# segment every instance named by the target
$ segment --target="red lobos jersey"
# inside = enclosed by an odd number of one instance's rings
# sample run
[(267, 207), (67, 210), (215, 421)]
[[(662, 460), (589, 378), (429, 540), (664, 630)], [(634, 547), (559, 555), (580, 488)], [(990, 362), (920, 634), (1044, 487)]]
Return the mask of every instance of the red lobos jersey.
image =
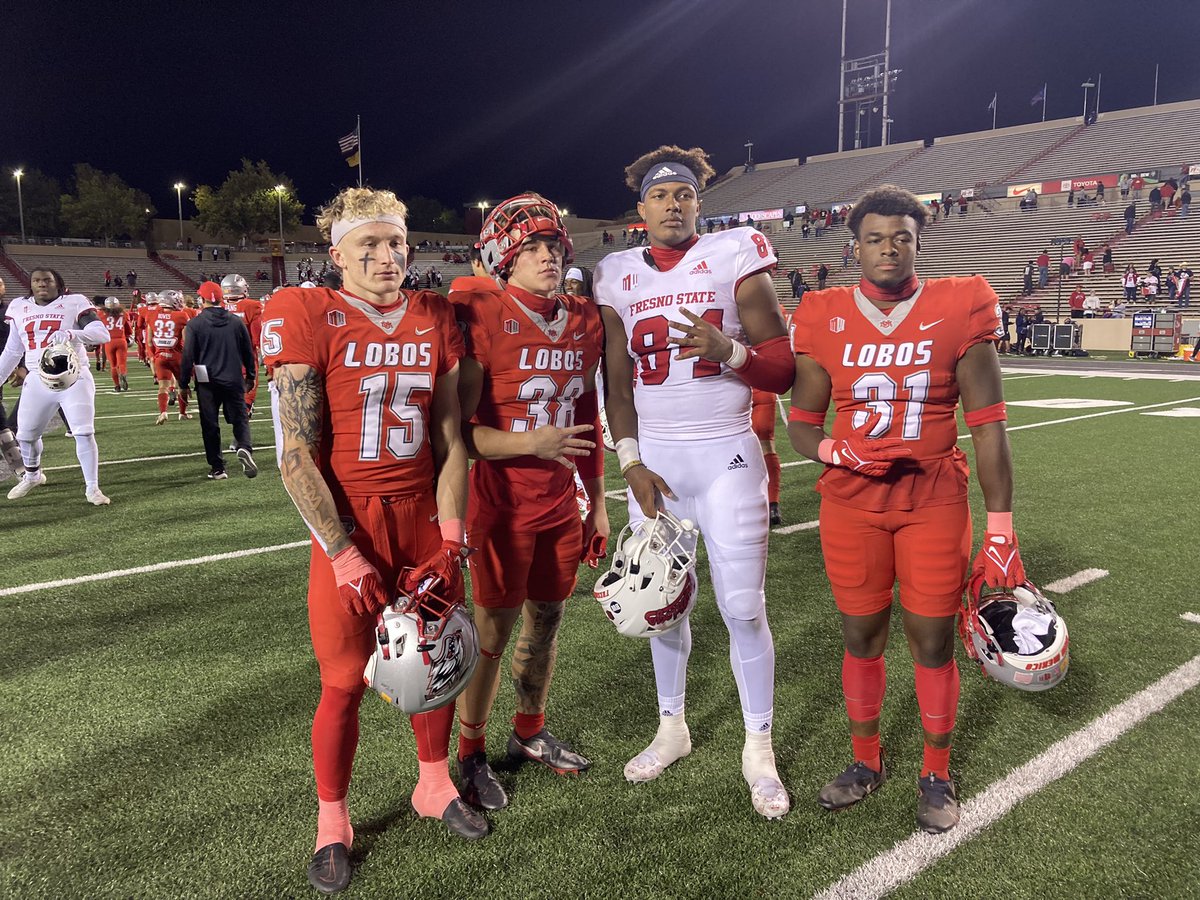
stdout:
[(287, 288), (274, 295), (262, 327), (262, 347), (269, 370), (288, 363), (309, 366), (321, 375), (324, 397), (318, 464), (336, 496), (391, 496), (429, 492), (434, 482), (434, 461), (429, 437), (432, 400), (437, 379), (452, 370), (463, 354), (462, 338), (449, 305), (438, 293), (426, 291), (402, 292), (398, 303), (384, 311), (350, 295), (323, 288)]
[(128, 343), (131, 331), (131, 327), (128, 316), (124, 311), (115, 315), (106, 311), (99, 311), (99, 316), (105, 323), (109, 331), (109, 343), (120, 342)]
[[(598, 308), (586, 298), (558, 294), (555, 312), (549, 320), (533, 315), (508, 292), (483, 292), (454, 292), (452, 303), (467, 340), (467, 354), (479, 362), (484, 371), (484, 384), (474, 423), (510, 432), (526, 432), (547, 424), (562, 428), (582, 423), (575, 422), (575, 403), (585, 391), (586, 375), (596, 367), (603, 350), (603, 331)], [(479, 460), (470, 471), (471, 521), (479, 524), (503, 520), (513, 531), (528, 532), (548, 529), (579, 517), (572, 470), (553, 460), (524, 456), (505, 460)]]
[(260, 344), (261, 320), (263, 307), (261, 301), (251, 298), (243, 298), (237, 300), (225, 302), (224, 306), (227, 311), (241, 319), (247, 327), (253, 347), (258, 348)]
[(835, 413), (832, 436), (840, 440), (865, 423), (870, 413), (878, 410), (882, 417), (872, 436), (904, 439), (912, 451), (912, 460), (900, 460), (884, 478), (871, 478), (840, 467), (827, 467), (816, 488), (825, 498), (870, 511), (901, 510), (960, 501), (966, 496), (968, 468), (964, 454), (957, 446), (956, 410), (959, 394), (955, 368), (965, 351), (976, 343), (998, 340), (1001, 335), (999, 299), (984, 278), (977, 276), (924, 281), (915, 295), (884, 314), (855, 288), (843, 287), (807, 294), (792, 317), (792, 349), (815, 360), (830, 375)]
[(183, 332), (189, 317), (181, 310), (170, 309), (165, 307), (156, 307), (154, 312), (146, 319), (146, 331), (150, 346), (154, 355), (173, 354), (181, 354), (183, 345)]

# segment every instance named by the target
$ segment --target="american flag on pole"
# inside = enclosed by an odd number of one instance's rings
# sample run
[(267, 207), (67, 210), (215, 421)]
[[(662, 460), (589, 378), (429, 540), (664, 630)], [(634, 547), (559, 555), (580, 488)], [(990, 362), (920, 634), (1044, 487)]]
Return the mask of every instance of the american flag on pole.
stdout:
[(359, 159), (360, 141), (358, 128), (357, 125), (355, 130), (339, 139), (339, 147), (348, 165), (353, 168), (359, 165)]

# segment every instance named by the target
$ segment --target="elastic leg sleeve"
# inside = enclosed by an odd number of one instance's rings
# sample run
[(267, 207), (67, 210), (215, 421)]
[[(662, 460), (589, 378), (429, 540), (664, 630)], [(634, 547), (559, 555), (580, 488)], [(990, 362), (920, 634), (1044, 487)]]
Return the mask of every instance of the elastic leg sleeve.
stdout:
[(920, 710), (923, 728), (933, 734), (945, 734), (954, 730), (960, 691), (960, 676), (955, 660), (951, 659), (947, 664), (935, 669), (927, 668), (914, 662), (915, 684), (918, 703)]
[(753, 733), (768, 731), (772, 726), (775, 654), (772, 636), (764, 614), (752, 619), (736, 619), (723, 615), (730, 637), (730, 661), (739, 693), (746, 730)]
[(872, 658), (862, 658), (854, 657), (847, 651), (843, 656), (842, 673), (843, 692), (848, 716), (852, 721), (867, 722), (879, 718), (885, 692), (886, 670), (883, 655)]
[(352, 692), (329, 686), (323, 686), (320, 701), (313, 719), (312, 734), (312, 750), (318, 797), (322, 801), (338, 801), (345, 798), (350, 780), (353, 760), (357, 745), (359, 733), (358, 711), (365, 685)]
[(18, 440), (21, 454), (22, 460), (26, 469), (30, 471), (34, 471), (40, 468), (40, 462), (43, 450), (43, 443), (40, 437), (32, 441)]
[(650, 639), (651, 650), (660, 716), (677, 716), (682, 714), (685, 706), (687, 662), (690, 656), (692, 641), (689, 615), (678, 628), (668, 633)]
[(768, 453), (764, 455), (764, 462), (766, 467), (768, 479), (768, 499), (770, 503), (778, 503), (780, 499), (781, 466), (779, 457), (777, 453)]
[(98, 486), (98, 446), (94, 434), (74, 434), (76, 445), (76, 453), (82, 469), (86, 486), (90, 489)]

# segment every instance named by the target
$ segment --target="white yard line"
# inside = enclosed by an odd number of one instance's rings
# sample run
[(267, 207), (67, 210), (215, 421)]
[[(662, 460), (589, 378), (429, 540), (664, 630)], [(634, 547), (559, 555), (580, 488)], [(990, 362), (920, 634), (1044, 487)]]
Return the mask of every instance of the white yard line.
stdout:
[(309, 546), (309, 539), (281, 544), (248, 549), (187, 559), (167, 561), (143, 566), (98, 573), (71, 578), (36, 583), (0, 589), (0, 597), (17, 595), (133, 575), (139, 575), (172, 569), (252, 556)]
[(1060, 779), (1184, 693), (1200, 684), (1200, 659), (1198, 655), (1092, 721), (962, 804), (960, 825), (945, 834), (933, 835), (917, 832), (876, 856), (817, 895), (820, 900), (880, 898), (911, 880), (962, 844), (966, 843), (1003, 817), (1019, 803)]
[[(101, 460), (98, 465), (105, 466), (133, 463), (147, 462), (204, 456), (204, 451), (193, 452), (134, 458), (127, 458), (112, 460)], [(81, 467), (78, 463), (64, 465), (43, 467), (43, 472), (58, 471), (77, 469)], [(275, 444), (258, 446), (254, 448), (255, 452), (275, 449)], [(229, 452), (226, 448), (225, 452)]]
[(1047, 373), (1040, 373), (1038, 374), (1002, 375), (1002, 381), (1006, 382), (1015, 380), (1034, 378), (1054, 377)]
[(1200, 615), (1190, 612), (1185, 612), (1180, 615), (1180, 618), (1194, 624), (1200, 624)]
[[(1158, 408), (1196, 402), (1200, 401), (1200, 397), (1193, 397), (1140, 406), (1133, 406), (1079, 415), (1016, 426), (1007, 426), (1006, 431), (1011, 432), (1079, 421), (1094, 418)], [(958, 435), (958, 440), (969, 439), (970, 433)]]
[(808, 522), (794, 524), (771, 529), (773, 533), (786, 535), (798, 532), (817, 528), (819, 525), (819, 521), (816, 520)]
[(1105, 577), (1109, 574), (1108, 570), (1093, 568), (1089, 568), (1042, 586), (1042, 590), (1059, 594), (1063, 594)]

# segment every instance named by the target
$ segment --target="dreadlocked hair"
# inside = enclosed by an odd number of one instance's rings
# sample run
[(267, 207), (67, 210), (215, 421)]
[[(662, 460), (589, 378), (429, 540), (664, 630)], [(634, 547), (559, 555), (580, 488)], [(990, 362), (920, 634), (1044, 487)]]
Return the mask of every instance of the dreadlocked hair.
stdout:
[(661, 163), (674, 161), (685, 164), (697, 177), (699, 190), (703, 190), (707, 183), (716, 173), (710, 162), (708, 154), (700, 146), (685, 150), (675, 145), (663, 145), (641, 156), (625, 169), (625, 184), (636, 193), (640, 193), (642, 180), (650, 168)]
[(884, 184), (868, 192), (853, 205), (847, 224), (856, 239), (859, 237), (859, 231), (863, 218), (870, 213), (884, 216), (910, 216), (916, 221), (918, 234), (927, 223), (927, 214), (924, 206), (912, 192), (892, 184)]

